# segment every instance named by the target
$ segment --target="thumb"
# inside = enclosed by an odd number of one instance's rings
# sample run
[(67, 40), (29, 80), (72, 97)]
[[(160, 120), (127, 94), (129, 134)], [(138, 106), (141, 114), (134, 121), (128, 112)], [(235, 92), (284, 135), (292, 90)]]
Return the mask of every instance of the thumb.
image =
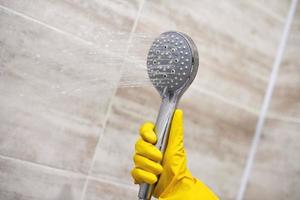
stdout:
[(184, 138), (183, 121), (183, 111), (179, 109), (177, 109), (174, 114), (171, 125), (170, 133), (168, 143), (168, 148), (172, 149), (172, 151), (183, 149), (184, 144), (183, 142)]
[(183, 114), (182, 110), (177, 109), (174, 114), (171, 125), (167, 148), (162, 163), (163, 167), (163, 171), (160, 176), (159, 180), (154, 191), (154, 196), (158, 197), (162, 195), (170, 186), (172, 182), (176, 181), (175, 177), (183, 173), (186, 169), (186, 160), (184, 148), (183, 143)]

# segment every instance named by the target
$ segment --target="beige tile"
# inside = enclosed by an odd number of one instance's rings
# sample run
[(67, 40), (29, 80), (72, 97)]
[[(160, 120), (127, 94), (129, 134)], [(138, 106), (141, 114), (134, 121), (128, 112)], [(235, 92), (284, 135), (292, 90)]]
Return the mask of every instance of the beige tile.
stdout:
[(137, 190), (127, 187), (123, 185), (123, 186), (116, 183), (102, 182), (91, 180), (90, 180), (88, 184), (87, 192), (86, 193), (85, 200), (117, 200), (122, 199), (126, 200), (133, 199), (137, 199)]
[(83, 1), (77, 0), (76, 1), (70, 0), (53, 0), (49, 1), (45, 0), (37, 1), (31, 0), (19, 1), (1, 0), (0, 4), (24, 14), (50, 26), (52, 26), (61, 30), (72, 34), (76, 36), (92, 42), (108, 50), (114, 50), (116, 52), (121, 53), (126, 43), (133, 25), (139, 6), (140, 0), (120, 1), (100, 0), (102, 1), (92, 0)]
[[(275, 18), (271, 15), (251, 3), (232, 1), (221, 2), (215, 3), (211, 1), (197, 1), (187, 0), (180, 4), (169, 1), (147, 1), (144, 6), (137, 28), (136, 37), (133, 43), (133, 48), (140, 44), (140, 46), (134, 50), (130, 49), (129, 56), (135, 59), (135, 67), (139, 69), (145, 68), (145, 60), (149, 46), (155, 37), (162, 32), (169, 30), (176, 30), (184, 32), (191, 36), (195, 41), (199, 51), (200, 59), (200, 65), (198, 75), (195, 82), (196, 86), (221, 96), (231, 101), (254, 109), (258, 111), (260, 107), (267, 84), (270, 72), (283, 29), (283, 22)], [(131, 77), (126, 79), (135, 80)]]
[[(210, 186), (222, 199), (233, 199), (239, 186), (238, 185), (254, 130), (256, 121), (256, 116), (234, 107), (225, 104), (215, 99), (192, 90), (183, 97), (180, 107), (185, 111), (185, 142), (188, 154), (188, 159), (190, 168), (194, 175)], [(113, 108), (106, 128), (98, 150), (95, 164), (92, 175), (109, 180), (112, 179), (127, 184), (132, 184), (132, 180), (130, 176), (130, 171), (133, 166), (132, 157), (133, 156), (134, 144), (138, 137), (138, 129), (141, 123), (145, 121), (155, 121), (160, 101), (156, 92), (152, 87), (139, 87), (135, 88), (119, 88), (115, 98)]]
[(300, 11), (299, 5), (293, 22), (285, 51), (283, 57), (283, 61), (280, 68), (271, 103), (261, 139), (257, 151), (253, 168), (245, 196), (249, 200), (259, 196), (262, 199), (284, 199), (295, 200), (300, 198), (300, 163), (299, 154), (300, 146), (298, 142), (300, 130), (300, 106), (299, 102), (300, 98), (299, 93), (300, 89), (299, 85), (300, 69), (300, 63), (297, 58), (300, 52), (299, 44), (300, 40), (299, 35), (300, 30), (299, 15)]
[(14, 200), (18, 199), (27, 200), (39, 200), (43, 199), (52, 200), (79, 200), (84, 181), (84, 179), (76, 175), (59, 170), (56, 170), (27, 163), (18, 161), (0, 156), (0, 199), (7, 200)]
[(288, 39), (286, 48), (283, 56), (283, 60), (281, 65), (279, 71), (274, 91), (270, 109), (270, 115), (282, 116), (297, 119), (300, 123), (300, 63), (299, 59), (300, 51), (300, 22), (299, 18), (300, 14), (300, 7), (299, 5), (294, 18), (294, 21), (291, 27), (290, 34)]
[(266, 123), (256, 156), (248, 187), (246, 191), (245, 198), (246, 200), (250, 200), (258, 198), (268, 200), (274, 199), (289, 200), (295, 200), (300, 198), (300, 160), (299, 155), (300, 147), (299, 143), (300, 135), (300, 123), (293, 123), (276, 120), (268, 119)]
[(57, 167), (83, 172), (87, 172), (92, 158), (98, 135), (102, 125), (113, 90), (119, 77), (121, 59), (111, 54), (104, 52), (100, 48), (89, 45), (57, 33), (47, 28), (1, 9), (0, 35), (1, 55), (0, 61), (1, 65), (0, 88), (1, 95), (0, 102), (1, 111), (0, 116), (1, 121), (0, 128), (0, 154), (19, 158)]
[(188, 162), (193, 175), (201, 180), (213, 189), (219, 195), (220, 199), (234, 199), (240, 182), (240, 178), (244, 168), (251, 141), (252, 139), (257, 119), (256, 115), (254, 115), (238, 108), (223, 103), (216, 99), (200, 93), (196, 91), (190, 90), (187, 94), (186, 98), (182, 99), (180, 107), (185, 111), (185, 141), (188, 157)]
[[(146, 89), (136, 88), (124, 88), (118, 90), (117, 94), (114, 100), (114, 104), (102, 138), (101, 137), (100, 146), (97, 152), (96, 160), (92, 174), (100, 178), (108, 179), (112, 179), (128, 184), (132, 184), (132, 179), (130, 175), (130, 172), (133, 166), (132, 160), (134, 151), (134, 145), (138, 137), (139, 126), (146, 120), (154, 120), (156, 115), (156, 111), (159, 105), (159, 99), (156, 94), (156, 99), (150, 99), (149, 96), (155, 92), (153, 88)], [(151, 108), (156, 107), (156, 110)]]

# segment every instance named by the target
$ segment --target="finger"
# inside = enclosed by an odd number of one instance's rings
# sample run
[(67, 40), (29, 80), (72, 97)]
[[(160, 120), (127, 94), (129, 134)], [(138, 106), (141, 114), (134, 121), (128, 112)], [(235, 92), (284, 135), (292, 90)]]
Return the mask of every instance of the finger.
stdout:
[(143, 141), (145, 140), (139, 139), (136, 144), (135, 146), (136, 154), (138, 154), (156, 162), (157, 162), (161, 161), (162, 157), (162, 153), (153, 145), (150, 143)]
[(131, 174), (133, 178), (137, 184), (142, 183), (154, 184), (157, 180), (157, 177), (153, 174), (151, 173), (138, 168), (134, 168), (131, 172)]
[(155, 134), (153, 130), (146, 130), (148, 131), (144, 131), (140, 133), (141, 137), (146, 141), (152, 143), (150, 144), (155, 144), (157, 140), (156, 134)]
[(174, 114), (172, 121), (170, 133), (168, 145), (169, 144), (173, 146), (183, 147), (184, 132), (183, 129), (183, 111), (179, 109), (177, 109)]
[(153, 131), (154, 129), (154, 124), (150, 122), (147, 122), (143, 124), (140, 129), (140, 133), (146, 132), (149, 131)]
[(159, 175), (162, 171), (163, 169), (161, 165), (160, 164), (148, 159), (145, 157), (141, 156), (137, 154), (135, 154), (134, 157), (135, 166), (138, 168), (142, 169), (148, 172), (150, 172), (156, 175)]

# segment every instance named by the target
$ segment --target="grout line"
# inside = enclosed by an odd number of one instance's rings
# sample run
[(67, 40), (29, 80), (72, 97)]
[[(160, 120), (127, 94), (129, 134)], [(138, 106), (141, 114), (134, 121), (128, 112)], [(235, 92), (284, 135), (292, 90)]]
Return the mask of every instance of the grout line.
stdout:
[[(98, 140), (95, 148), (93, 157), (92, 161), (88, 174), (88, 176), (90, 176), (92, 172), (97, 156), (98, 148), (100, 148), (100, 143), (104, 134), (104, 130), (105, 130), (112, 107), (114, 100), (118, 87), (118, 85), (121, 79), (122, 74), (122, 70), (123, 66), (122, 65), (120, 70), (119, 77), (119, 78), (112, 94), (112, 97), (109, 103), (108, 107), (103, 123), (103, 128), (100, 130), (103, 132), (99, 133), (98, 134)], [(145, 1), (146, 0), (142, 0), (139, 6), (137, 14), (132, 28), (130, 33), (126, 48), (124, 55), (124, 59), (128, 55), (129, 47), (133, 37), (133, 35), (136, 29)], [(86, 179), (86, 180), (83, 187), (80, 200), (84, 200), (88, 184), (88, 179)]]
[(268, 113), (267, 115), (269, 119), (272, 119), (286, 122), (291, 123), (299, 123), (300, 125), (300, 119), (295, 117), (283, 116), (281, 114), (273, 113)]
[(265, 6), (261, 6), (259, 3), (252, 1), (254, 2), (248, 2), (265, 13), (269, 15), (275, 19), (279, 21), (284, 23), (285, 20), (284, 17), (269, 9), (264, 5)]
[(259, 114), (259, 113), (258, 109), (253, 108), (246, 106), (245, 105), (229, 99), (212, 91), (208, 90), (204, 89), (206, 88), (196, 87), (191, 87), (198, 92), (203, 94), (214, 98), (219, 100), (224, 103), (240, 109), (250, 113), (258, 116)]
[(93, 180), (101, 183), (106, 183), (112, 185), (113, 185), (127, 189), (134, 191), (136, 191), (136, 187), (130, 186), (127, 185), (129, 184), (123, 183), (120, 181), (108, 180), (110, 179), (105, 178), (101, 178), (89, 176), (88, 178), (89, 180)]
[(251, 171), (254, 161), (255, 156), (260, 139), (265, 121), (267, 113), (271, 100), (280, 65), (281, 64), (283, 55), (287, 41), (291, 25), (295, 12), (297, 4), (297, 0), (293, 0), (291, 3), (284, 27), (283, 32), (274, 62), (272, 67), (272, 71), (270, 75), (269, 83), (267, 89), (261, 109), (257, 124), (256, 125), (255, 133), (247, 159), (246, 164), (241, 180), (241, 184), (237, 195), (236, 200), (243, 200), (245, 192), (247, 186)]
[[(235, 101), (233, 101), (224, 97), (223, 96), (211, 91), (207, 90), (204, 88), (200, 88), (194, 87), (193, 89), (197, 92), (204, 94), (204, 95), (212, 97), (219, 100), (223, 103), (227, 104), (231, 106), (239, 109), (252, 114), (256, 116), (260, 116), (258, 115), (260, 114), (258, 110), (250, 107), (248, 107)], [(296, 117), (283, 116), (282, 114), (274, 112), (270, 113), (265, 114), (268, 118), (278, 120), (287, 122), (292, 123), (299, 123), (300, 125), (300, 118)]]
[(34, 162), (25, 160), (23, 159), (13, 157), (5, 155), (0, 155), (1, 160), (2, 159), (5, 159), (10, 160), (15, 162), (20, 163), (27, 165), (31, 165), (37, 167), (43, 168), (52, 171), (54, 171), (62, 173), (66, 173), (66, 175), (71, 175), (79, 177), (85, 177), (86, 175), (79, 172), (75, 172), (68, 170), (47, 165)]
[(0, 154), (0, 159), (13, 161), (14, 162), (19, 163), (23, 165), (28, 165), (40, 168), (47, 170), (64, 174), (69, 177), (70, 176), (72, 176), (80, 178), (87, 178), (87, 179), (96, 181), (100, 183), (106, 183), (134, 191), (136, 190), (134, 187), (128, 186), (128, 184), (112, 179), (111, 180), (108, 176), (104, 179), (96, 177), (88, 176), (84, 174), (83, 173), (70, 171), (65, 169), (57, 168), (50, 166), (29, 161), (21, 159), (8, 156)]
[[(87, 40), (66, 31), (60, 29), (48, 24), (38, 20), (34, 18), (22, 13), (9, 8), (5, 6), (0, 5), (0, 9), (2, 9), (8, 13), (8, 14), (12, 14), (16, 16), (18, 16), (27, 20), (45, 27), (51, 30), (74, 40), (76, 40), (86, 45), (98, 47), (100, 46), (95, 43), (95, 42)], [(112, 53), (111, 51), (104, 49), (102, 49), (104, 52), (113, 55), (115, 55), (115, 52)], [(124, 61), (131, 61), (127, 58), (123, 58)], [(117, 55), (116, 58), (121, 57), (121, 55)]]
[(0, 8), (17, 16), (19, 16), (29, 21), (31, 21), (38, 24), (48, 28), (49, 29), (50, 29), (61, 34), (71, 38), (75, 40), (77, 40), (87, 45), (93, 45), (95, 44), (91, 42), (83, 39), (72, 34), (64, 31), (62, 30), (45, 23), (31, 17), (19, 12), (4, 6), (0, 5)]

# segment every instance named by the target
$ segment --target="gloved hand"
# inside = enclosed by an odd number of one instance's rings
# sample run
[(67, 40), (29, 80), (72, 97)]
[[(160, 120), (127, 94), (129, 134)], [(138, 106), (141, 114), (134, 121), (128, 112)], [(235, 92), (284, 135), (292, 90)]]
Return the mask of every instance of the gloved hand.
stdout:
[(174, 115), (171, 126), (168, 145), (161, 165), (159, 163), (162, 159), (162, 153), (154, 146), (156, 142), (157, 138), (154, 132), (154, 124), (150, 123), (145, 123), (140, 130), (141, 139), (136, 142), (134, 159), (135, 167), (131, 172), (136, 184), (145, 183), (153, 184), (157, 182), (157, 175), (161, 174), (159, 180), (154, 190), (153, 196), (162, 200), (216, 200), (218, 199), (210, 189), (201, 182), (192, 176), (186, 165), (186, 157), (183, 140), (183, 112), (177, 108)]

